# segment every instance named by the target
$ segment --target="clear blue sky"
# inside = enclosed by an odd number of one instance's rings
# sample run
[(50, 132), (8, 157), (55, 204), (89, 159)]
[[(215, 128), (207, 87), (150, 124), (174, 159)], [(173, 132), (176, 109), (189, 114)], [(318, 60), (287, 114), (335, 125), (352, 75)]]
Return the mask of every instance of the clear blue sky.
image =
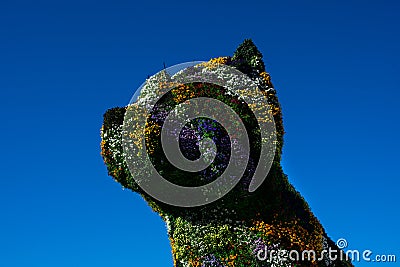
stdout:
[[(0, 84), (1, 110), (0, 249), (0, 267), (108, 266), (173, 266), (165, 225), (140, 197), (126, 190), (109, 178), (99, 153), (99, 129), (106, 109), (127, 104), (136, 89), (146, 77), (160, 70), (165, 62), (169, 66), (183, 62), (232, 54), (238, 44), (246, 38), (252, 38), (261, 51), (283, 107), (284, 121), (286, 131), (283, 164), (290, 180), (306, 199), (332, 238), (346, 237), (352, 249), (369, 249), (377, 253), (395, 253), (400, 262), (399, 238), (400, 204), (399, 139), (400, 5), (394, 1), (277, 1), (242, 2), (194, 1), (175, 2), (167, 1), (5, 1), (0, 3)], [(356, 263), (356, 266), (396, 266), (392, 264)]]

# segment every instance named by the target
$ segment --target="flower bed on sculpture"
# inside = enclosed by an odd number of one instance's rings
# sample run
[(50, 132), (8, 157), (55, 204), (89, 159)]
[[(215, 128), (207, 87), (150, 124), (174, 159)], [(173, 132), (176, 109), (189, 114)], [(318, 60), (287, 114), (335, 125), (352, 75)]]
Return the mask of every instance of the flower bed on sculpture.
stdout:
[[(324, 249), (336, 247), (299, 193), (291, 186), (282, 170), (280, 163), (284, 135), (281, 108), (269, 74), (265, 70), (261, 54), (250, 40), (246, 40), (237, 50), (233, 56), (216, 58), (172, 74), (165, 70), (149, 78), (141, 89), (137, 99), (126, 107), (110, 109), (106, 112), (101, 133), (101, 153), (110, 175), (124, 187), (140, 194), (163, 219), (166, 223), (175, 266), (352, 266), (349, 262), (342, 260), (332, 261), (327, 258), (305, 260), (297, 259), (289, 259), (287, 253), (293, 250), (297, 251), (312, 250), (319, 254)], [(178, 110), (176, 117), (185, 115), (185, 106), (180, 105), (189, 99), (207, 97), (215, 99), (230, 107), (241, 119), (251, 142), (249, 151), (231, 151), (232, 143), (236, 142), (235, 136), (228, 138), (228, 133), (223, 126), (225, 122), (203, 117), (190, 120), (177, 134), (174, 127), (166, 130), (165, 135), (172, 138), (178, 136), (180, 149), (185, 157), (190, 160), (196, 160), (202, 157), (209, 164), (207, 168), (196, 173), (190, 173), (177, 169), (163, 152), (160, 136), (166, 119), (170, 113)], [(150, 164), (169, 181), (184, 186), (200, 186), (215, 180), (227, 167), (229, 161), (247, 152), (250, 154), (243, 176), (238, 184), (222, 198), (203, 206), (193, 207), (178, 207), (161, 202), (149, 195), (139, 184), (150, 177), (149, 169), (145, 167)], [(268, 106), (257, 105), (259, 95), (251, 95), (253, 91), (236, 90), (210, 83), (179, 83), (180, 76), (189, 77), (192, 70), (203, 69), (218, 79), (222, 77), (234, 88), (239, 82), (219, 70), (218, 65), (226, 65), (244, 73), (257, 87), (268, 102)], [(272, 166), (263, 184), (254, 193), (247, 190), (259, 160), (261, 145), (273, 139), (262, 137), (254, 110), (258, 110), (266, 121), (273, 121), (276, 132)], [(127, 138), (130, 142), (131, 152), (135, 160), (129, 167), (126, 161), (130, 159), (123, 147), (123, 142)], [(270, 257), (261, 257), (265, 249), (282, 252)], [(246, 99), (252, 99), (255, 105), (248, 105)], [(146, 125), (138, 125), (141, 120), (146, 120)], [(129, 126), (130, 131), (123, 130)], [(166, 93), (166, 89), (173, 89)], [(147, 155), (151, 163), (146, 160)], [(152, 112), (146, 113), (146, 109)]]

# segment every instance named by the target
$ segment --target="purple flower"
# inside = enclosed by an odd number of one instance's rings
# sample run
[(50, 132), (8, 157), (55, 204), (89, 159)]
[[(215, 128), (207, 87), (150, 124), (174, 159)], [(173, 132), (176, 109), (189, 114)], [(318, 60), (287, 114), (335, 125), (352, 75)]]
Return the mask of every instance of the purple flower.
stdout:
[(218, 260), (214, 254), (211, 254), (204, 257), (203, 258), (203, 262), (201, 266), (202, 267), (224, 267), (224, 265)]

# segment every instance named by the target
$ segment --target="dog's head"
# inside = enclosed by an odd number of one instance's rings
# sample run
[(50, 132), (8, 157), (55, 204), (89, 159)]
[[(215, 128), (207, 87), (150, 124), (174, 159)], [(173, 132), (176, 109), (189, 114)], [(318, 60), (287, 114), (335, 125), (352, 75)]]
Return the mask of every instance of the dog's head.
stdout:
[[(224, 209), (234, 210), (241, 220), (246, 217), (242, 212), (253, 217), (260, 202), (259, 195), (264, 199), (268, 199), (269, 192), (280, 171), (280, 159), (283, 141), (283, 126), (280, 106), (269, 75), (265, 70), (261, 54), (250, 39), (239, 46), (233, 57), (214, 58), (207, 63), (201, 63), (185, 72), (180, 72), (173, 77), (165, 70), (149, 78), (142, 88), (138, 98), (128, 106), (109, 109), (105, 114), (101, 134), (102, 139), (101, 152), (110, 175), (123, 186), (141, 194), (160, 215), (169, 214), (181, 216), (191, 210), (191, 217), (199, 211), (202, 220), (208, 220), (209, 211)], [(146, 175), (146, 163), (140, 161), (149, 159), (156, 171), (169, 181), (182, 187), (200, 187), (212, 182), (228, 168), (237, 165), (243, 154), (248, 155), (238, 183), (230, 185), (230, 190), (222, 197), (215, 197), (215, 201), (209, 201), (203, 205), (185, 205), (185, 200), (180, 197), (182, 205), (176, 205), (163, 201), (151, 194), (139, 183)], [(177, 159), (179, 153), (165, 153), (165, 146), (162, 142), (174, 139), (176, 132), (176, 126), (166, 126), (166, 115), (184, 101), (208, 97), (208, 101), (200, 110), (214, 117), (218, 114), (221, 120), (204, 117), (191, 118), (177, 134), (179, 147), (184, 158)], [(248, 80), (256, 87), (264, 102), (249, 104), (240, 95), (233, 93), (220, 84), (209, 83), (210, 76), (223, 71), (215, 70), (218, 66), (225, 66), (231, 80), (237, 79)], [(258, 174), (265, 183), (257, 185), (257, 190), (249, 190), (258, 165), (266, 165), (267, 158), (261, 158), (262, 142), (273, 142), (273, 150), (266, 151), (274, 155), (269, 155), (270, 161), (268, 168), (269, 173)], [(217, 109), (218, 102), (231, 108), (242, 121), (248, 144), (246, 150), (240, 145), (235, 146), (240, 128), (223, 108)], [(169, 162), (175, 160), (178, 164), (182, 162), (203, 160), (205, 164), (201, 171), (181, 170)], [(177, 82), (185, 74), (194, 77), (199, 73), (204, 76), (205, 70), (211, 71), (202, 82), (188, 82), (184, 84)], [(268, 119), (273, 127), (273, 135), (267, 132), (267, 137), (262, 136), (260, 124)], [(157, 98), (152, 104), (151, 112), (143, 112), (153, 98)], [(196, 192), (189, 192), (186, 196), (194, 198)], [(247, 89), (247, 99), (257, 96), (249, 95), (251, 91)], [(238, 202), (245, 203), (246, 207), (238, 207)], [(162, 93), (158, 93), (167, 87), (173, 88)], [(199, 113), (199, 104), (191, 104), (197, 107), (196, 113)], [(166, 133), (162, 140), (161, 135), (162, 130)], [(261, 140), (271, 137), (275, 140)], [(137, 147), (143, 144), (142, 151)], [(147, 156), (139, 158), (140, 153)], [(229, 79), (226, 84), (232, 83)], [(243, 150), (240, 154), (237, 150)]]

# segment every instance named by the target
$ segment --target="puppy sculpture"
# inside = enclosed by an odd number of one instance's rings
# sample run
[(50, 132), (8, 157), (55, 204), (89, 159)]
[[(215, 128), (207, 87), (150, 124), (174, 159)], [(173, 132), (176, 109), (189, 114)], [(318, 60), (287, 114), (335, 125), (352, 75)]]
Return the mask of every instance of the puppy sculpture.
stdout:
[[(214, 152), (222, 154), (213, 156), (214, 162), (211, 168), (195, 173), (176, 170), (176, 167), (166, 163), (169, 159), (164, 154), (160, 136), (161, 129), (164, 125), (165, 116), (161, 118), (152, 113), (146, 118), (143, 133), (135, 133), (135, 116), (144, 115), (140, 112), (132, 113), (131, 106), (109, 109), (104, 115), (104, 121), (101, 131), (101, 153), (110, 175), (124, 187), (140, 194), (166, 223), (171, 244), (174, 266), (346, 266), (352, 266), (343, 253), (329, 237), (302, 197), (289, 182), (280, 164), (284, 132), (281, 109), (275, 90), (262, 60), (262, 55), (251, 40), (245, 40), (237, 49), (232, 57), (215, 58), (206, 63), (199, 63), (205, 68), (211, 69), (218, 65), (230, 66), (255, 83), (267, 103), (262, 104), (268, 107), (268, 111), (274, 123), (274, 149), (268, 172), (254, 191), (249, 189), (256, 165), (265, 163), (260, 160), (261, 146), (260, 131), (256, 131), (259, 124), (240, 97), (226, 94), (226, 90), (221, 86), (205, 83), (194, 82), (186, 84), (173, 83), (171, 75), (165, 69), (147, 80), (138, 98), (131, 103), (133, 108), (138, 103), (145, 103), (154, 92), (167, 85), (174, 88), (169, 95), (163, 98), (164, 103), (181, 103), (191, 98), (209, 96), (228, 104), (239, 113), (249, 134), (250, 145), (248, 163), (240, 180), (226, 194), (202, 205), (179, 205), (154, 197), (139, 181), (145, 174), (141, 165), (129, 156), (124, 143), (130, 140), (142, 140), (145, 145), (144, 150), (157, 171), (170, 181), (181, 186), (200, 186), (215, 180), (215, 174), (219, 174), (228, 167), (225, 161), (234, 155), (229, 150), (233, 142), (224, 137), (227, 133), (219, 123), (205, 118), (194, 120), (179, 133), (179, 145), (186, 159), (196, 161), (202, 153), (197, 135), (206, 136), (217, 144)], [(127, 134), (124, 124), (131, 124), (132, 133)], [(158, 112), (169, 105), (157, 104)], [(183, 196), (179, 201), (186, 203)], [(130, 111), (130, 119), (126, 117)]]

